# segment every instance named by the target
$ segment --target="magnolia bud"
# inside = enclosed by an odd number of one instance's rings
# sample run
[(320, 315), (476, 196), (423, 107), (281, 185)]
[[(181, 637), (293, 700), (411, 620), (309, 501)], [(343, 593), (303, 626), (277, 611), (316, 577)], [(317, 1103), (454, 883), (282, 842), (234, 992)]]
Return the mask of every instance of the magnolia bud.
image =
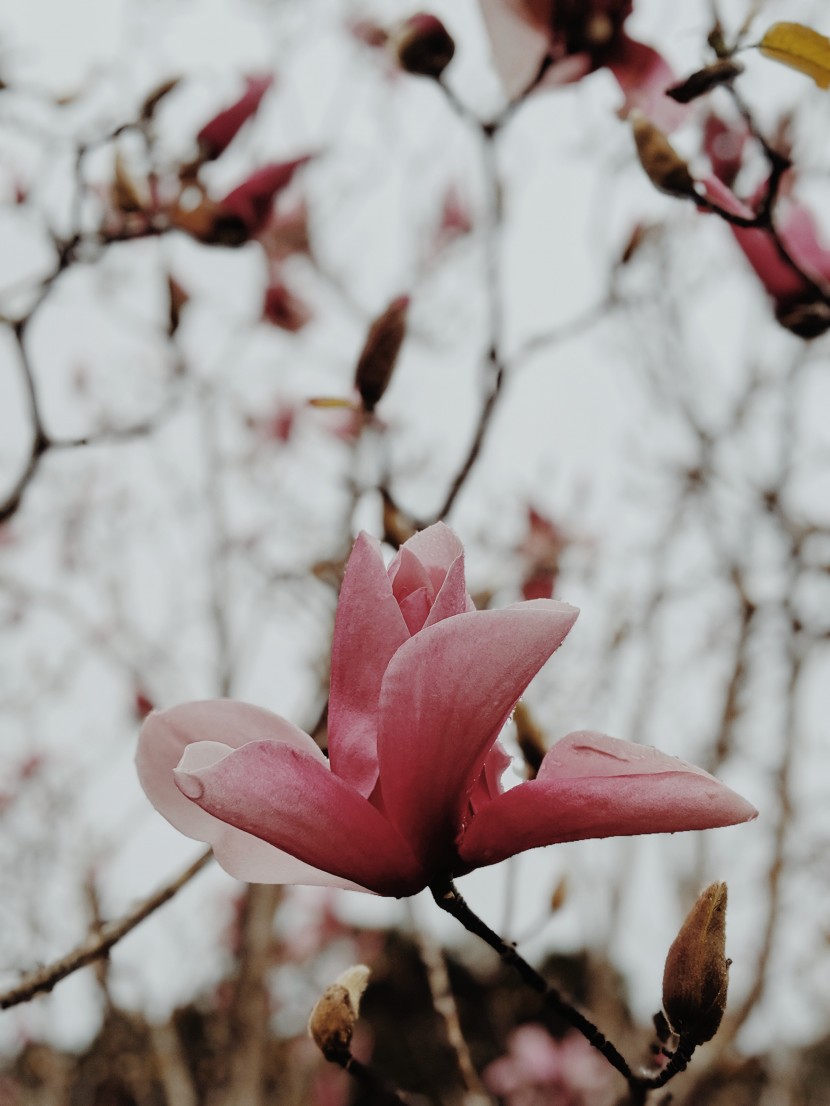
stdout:
[(658, 189), (674, 196), (685, 197), (696, 195), (695, 182), (686, 163), (674, 149), (664, 134), (639, 111), (634, 111), (630, 116), (639, 159), (643, 168), (651, 181)]
[(455, 44), (442, 22), (435, 16), (425, 13), (417, 13), (406, 20), (394, 36), (393, 40), (401, 67), (409, 73), (438, 79), (452, 59), (455, 52)]
[(667, 955), (663, 980), (663, 1006), (671, 1027), (685, 1046), (693, 1048), (711, 1039), (719, 1027), (726, 1005), (729, 963), (725, 957), (725, 932), (727, 888), (725, 883), (713, 883), (702, 893), (684, 922)]
[(744, 70), (744, 66), (740, 63), (731, 58), (721, 59), (710, 65), (693, 73), (686, 79), (666, 89), (666, 94), (677, 102), (684, 104), (689, 103), (720, 85), (730, 85)]
[(359, 1013), (360, 1000), (369, 981), (370, 969), (364, 965), (355, 965), (346, 970), (335, 982), (327, 988), (312, 1010), (308, 1025), (308, 1032), (326, 1058), (332, 1060), (348, 1057), (350, 1044)]
[(358, 361), (355, 374), (355, 384), (367, 412), (372, 412), (388, 387), (406, 332), (406, 318), (409, 301), (409, 296), (399, 296), (391, 302), (382, 314), (372, 323)]

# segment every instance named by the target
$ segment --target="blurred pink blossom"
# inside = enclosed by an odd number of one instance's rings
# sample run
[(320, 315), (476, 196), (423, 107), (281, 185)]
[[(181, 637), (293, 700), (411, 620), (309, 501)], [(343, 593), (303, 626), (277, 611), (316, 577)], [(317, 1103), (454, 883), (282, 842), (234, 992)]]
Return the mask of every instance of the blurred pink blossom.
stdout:
[(274, 80), (273, 74), (264, 76), (246, 78), (246, 91), (236, 102), (216, 115), (202, 127), (197, 136), (198, 143), (205, 159), (215, 159), (222, 154), (242, 127), (258, 110), (261, 100), (272, 85)]
[(588, 732), (573, 733), (552, 746), (534, 779), (503, 793), (500, 780), (508, 760), (497, 739), (524, 689), (563, 640), (576, 619), (577, 609), (553, 599), (519, 603), (502, 610), (476, 610), (466, 590), (462, 543), (440, 522), (408, 539), (387, 569), (379, 542), (364, 533), (358, 537), (346, 567), (335, 621), (328, 719), (329, 760), (310, 737), (284, 719), (254, 706), (228, 700), (191, 703), (150, 715), (142, 728), (137, 757), (140, 780), (152, 802), (181, 832), (212, 844), (219, 863), (238, 878), (258, 882), (330, 884), (395, 896), (412, 895), (436, 880), (497, 862), (525, 849), (576, 839), (705, 828), (745, 821), (756, 815), (750, 804), (701, 770), (652, 749)]
[(638, 107), (661, 129), (671, 130), (684, 119), (686, 109), (665, 96), (665, 89), (674, 82), (674, 74), (666, 61), (656, 50), (628, 36), (623, 27), (633, 8), (632, 0), (586, 0), (580, 3), (564, 3), (560, 0), (479, 0), (495, 67), (510, 98), (518, 96), (530, 85), (546, 57), (553, 63), (543, 82), (544, 87), (573, 83), (602, 68), (610, 69), (625, 96), (624, 114)]
[(517, 550), (525, 566), (525, 571), (522, 583), (522, 594), (525, 599), (551, 599), (559, 571), (559, 560), (569, 541), (563, 531), (553, 522), (532, 507), (528, 507), (527, 515), (528, 529)]
[(493, 1062), (485, 1069), (483, 1077), (488, 1089), (505, 1100), (508, 1106), (613, 1106), (617, 1098), (614, 1073), (602, 1056), (579, 1033), (571, 1032), (562, 1039), (554, 1039), (541, 1025), (527, 1024), (518, 1028), (509, 1038), (507, 1054)]
[(287, 331), (296, 333), (311, 321), (313, 314), (308, 305), (295, 294), (281, 280), (275, 279), (266, 288), (263, 305), (262, 320)]
[(243, 222), (249, 237), (255, 237), (265, 228), (272, 213), (273, 202), (277, 194), (289, 185), (296, 171), (311, 160), (310, 156), (304, 156), (287, 162), (271, 163), (257, 170), (231, 191), (217, 205), (223, 214), (234, 216)]

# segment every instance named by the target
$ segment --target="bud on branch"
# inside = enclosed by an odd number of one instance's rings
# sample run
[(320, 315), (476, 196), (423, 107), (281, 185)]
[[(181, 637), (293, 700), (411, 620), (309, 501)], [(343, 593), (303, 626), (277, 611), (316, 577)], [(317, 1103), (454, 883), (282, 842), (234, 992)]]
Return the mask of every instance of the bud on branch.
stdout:
[(352, 1035), (359, 1015), (360, 1002), (369, 980), (370, 970), (364, 965), (355, 965), (348, 969), (331, 985), (327, 988), (312, 1010), (307, 1029), (326, 1059), (341, 1062), (349, 1058)]
[(664, 134), (639, 111), (634, 111), (630, 116), (639, 159), (643, 168), (651, 181), (658, 189), (668, 194), (684, 198), (696, 196), (695, 182), (686, 163), (675, 150)]
[(725, 933), (727, 890), (726, 883), (713, 883), (700, 896), (686, 919), (670, 949), (665, 963), (663, 983), (663, 1006), (672, 1030), (680, 1037), (682, 1045), (689, 1051), (711, 1039), (719, 1027), (726, 1005), (729, 963), (725, 957)]
[(361, 397), (365, 411), (371, 413), (384, 394), (389, 384), (406, 333), (406, 317), (410, 298), (406, 295), (395, 298), (380, 316), (372, 323), (358, 361), (355, 374), (355, 385)]

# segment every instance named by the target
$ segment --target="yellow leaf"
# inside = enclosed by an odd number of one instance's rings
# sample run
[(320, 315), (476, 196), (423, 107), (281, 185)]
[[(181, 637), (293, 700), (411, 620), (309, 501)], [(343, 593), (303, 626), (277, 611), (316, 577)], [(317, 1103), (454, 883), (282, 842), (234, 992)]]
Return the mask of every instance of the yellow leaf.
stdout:
[(819, 87), (826, 89), (830, 88), (830, 39), (808, 27), (797, 23), (780, 22), (775, 24), (768, 29), (758, 45), (764, 55), (791, 67), (811, 77)]

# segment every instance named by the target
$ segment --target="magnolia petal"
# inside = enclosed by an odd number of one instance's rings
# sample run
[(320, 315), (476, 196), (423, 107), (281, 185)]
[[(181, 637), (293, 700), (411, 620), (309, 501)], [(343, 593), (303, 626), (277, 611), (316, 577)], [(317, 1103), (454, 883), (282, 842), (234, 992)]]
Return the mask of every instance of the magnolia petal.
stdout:
[[(422, 590), (427, 592), (430, 603), (434, 597), (436, 589), (426, 568), (414, 553), (404, 545), (400, 550), (389, 568), (388, 574), (392, 585), (393, 594), (400, 605), (410, 594)], [(439, 584), (443, 581), (444, 574), (442, 572)]]
[(430, 626), (446, 618), (467, 612), (470, 602), (466, 587), (464, 557), (461, 553), (451, 565), (437, 594), (433, 604), (423, 626)]
[(523, 851), (545, 845), (582, 839), (706, 829), (749, 821), (758, 815), (753, 805), (702, 770), (651, 748), (588, 732), (571, 734), (555, 745), (546, 756), (536, 780), (524, 783), (493, 800), (474, 815), (459, 842), (459, 856), (469, 868), (495, 863)]
[[(741, 227), (729, 224), (735, 239), (769, 295), (779, 302), (797, 300), (810, 292), (810, 286), (796, 271), (783, 260), (773, 238), (766, 230)], [(709, 177), (704, 182), (707, 197), (730, 213), (745, 218), (752, 218), (755, 213), (716, 177)], [(795, 235), (791, 238), (782, 228), (781, 234), (785, 243), (799, 261), (806, 247), (810, 256), (804, 261), (821, 264), (812, 248), (819, 248), (814, 237), (812, 247), (807, 244), (810, 240), (803, 224), (800, 220), (794, 224)], [(830, 256), (826, 256), (823, 265), (830, 265)]]
[(439, 862), (455, 838), (465, 804), (486, 756), (526, 686), (563, 640), (578, 615), (576, 609), (564, 603), (542, 600), (523, 603), (502, 610), (465, 613), (430, 626), (404, 644), (391, 660), (382, 684), (379, 717), (378, 752), (386, 812), (416, 853), (429, 867)]
[(689, 114), (689, 108), (676, 102), (666, 95), (666, 90), (675, 80), (674, 72), (659, 52), (647, 45), (622, 34), (612, 56), (606, 63), (616, 79), (625, 97), (623, 114), (627, 116), (634, 109), (640, 109), (651, 122), (665, 132), (670, 132), (680, 125)]
[(285, 719), (252, 705), (226, 700), (212, 700), (181, 705), (166, 711), (150, 713), (142, 727), (136, 758), (139, 779), (150, 801), (172, 825), (187, 836), (211, 845), (219, 863), (231, 874), (247, 882), (316, 884), (338, 886), (354, 886), (349, 882), (316, 870), (250, 835), (227, 825), (202, 810), (182, 794), (175, 784), (173, 772), (187, 750), (201, 746), (223, 750), (222, 756), (248, 742), (265, 740), (289, 743), (324, 763), (325, 759), (311, 738)]
[[(446, 575), (455, 561), (464, 554), (462, 543), (452, 529), (442, 522), (438, 522), (415, 534), (405, 542), (401, 549), (413, 554), (424, 568), (433, 584), (436, 594), (440, 588)], [(390, 575), (394, 574), (394, 561), (390, 568)]]
[(401, 896), (415, 893), (427, 884), (423, 872), (399, 834), (363, 796), (331, 772), (318, 758), (287, 743), (266, 741), (247, 744), (208, 764), (198, 748), (186, 753), (176, 773), (177, 785), (194, 803), (218, 819), (255, 836), (312, 867), (381, 894)]
[(347, 564), (336, 615), (332, 649), (330, 699), (328, 718), (329, 754), (333, 773), (345, 779), (365, 797), (370, 794), (377, 779), (377, 713), (382, 679), (391, 658), (410, 635), (393, 592), (378, 542), (362, 532), (357, 539)]
[[(490, 46), (492, 62), (509, 99), (513, 99), (528, 87), (540, 68), (549, 47), (548, 36), (544, 28), (545, 24), (541, 17), (532, 13), (533, 5), (517, 0), (479, 0), (479, 5)], [(551, 0), (546, 0), (546, 7), (551, 8)]]

